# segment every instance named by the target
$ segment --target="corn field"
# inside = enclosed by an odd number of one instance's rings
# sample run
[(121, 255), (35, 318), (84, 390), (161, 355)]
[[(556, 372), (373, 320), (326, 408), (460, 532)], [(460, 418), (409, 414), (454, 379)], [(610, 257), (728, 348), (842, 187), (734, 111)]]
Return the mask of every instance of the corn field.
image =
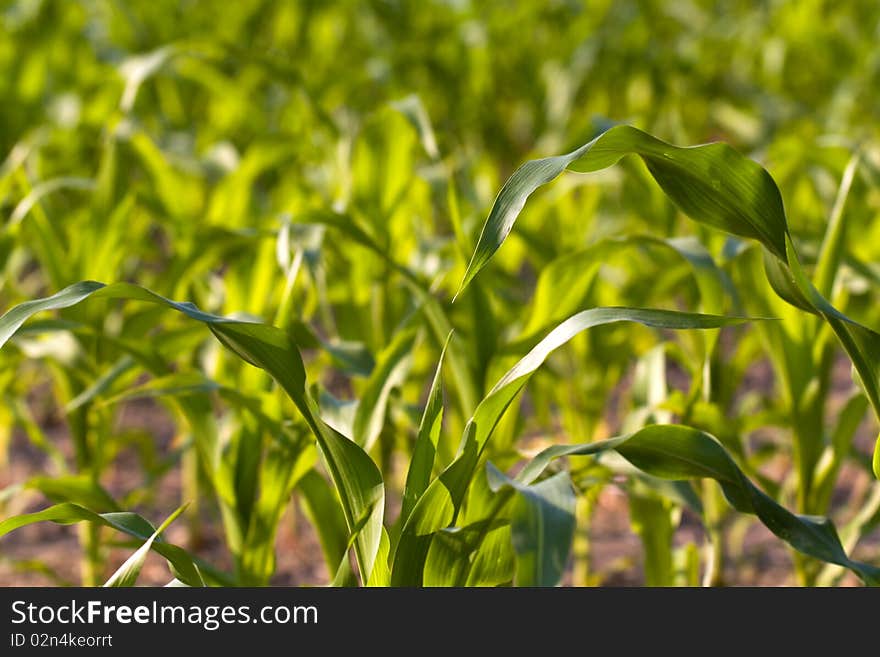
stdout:
[(880, 95), (880, 3), (864, 1), (611, 0), (491, 3), (474, 0), (242, 1), (8, 0), (0, 4), (0, 208), (0, 584), (114, 586), (595, 586), (880, 585)]

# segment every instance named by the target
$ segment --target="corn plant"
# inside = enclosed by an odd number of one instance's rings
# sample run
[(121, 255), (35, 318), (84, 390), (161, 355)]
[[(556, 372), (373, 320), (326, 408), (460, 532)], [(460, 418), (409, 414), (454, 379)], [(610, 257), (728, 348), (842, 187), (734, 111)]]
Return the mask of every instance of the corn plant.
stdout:
[[(706, 477), (717, 480), (733, 508), (757, 515), (768, 528), (805, 555), (850, 568), (869, 584), (877, 581), (880, 570), (848, 559), (832, 525), (786, 511), (754, 485), (715, 439), (700, 430), (678, 425), (652, 425), (608, 441), (546, 448), (512, 480), (486, 460), (486, 447), (505, 410), (549, 354), (586, 329), (608, 323), (628, 321), (666, 329), (717, 329), (742, 319), (659, 310), (600, 308), (583, 310), (554, 327), (511, 368), (482, 399), (467, 422), (457, 454), (436, 478), (431, 478), (443, 407), (439, 397), (440, 367), (435, 375), (419, 431), (403, 494), (403, 505), (397, 529), (384, 526), (385, 487), (382, 473), (368, 453), (383, 423), (360, 412), (381, 405), (382, 393), (362, 399), (347, 436), (323, 419), (319, 403), (309, 391), (300, 351), (291, 333), (270, 325), (221, 317), (200, 311), (192, 304), (174, 302), (132, 284), (86, 282), (75, 284), (47, 298), (19, 305), (2, 318), (4, 342), (38, 311), (70, 307), (88, 298), (125, 298), (162, 304), (206, 325), (219, 342), (249, 364), (265, 369), (291, 400), (316, 441), (324, 465), (336, 489), (361, 583), (384, 585), (500, 584), (553, 585), (562, 577), (573, 535), (575, 499), (570, 476), (564, 471), (545, 479), (540, 477), (554, 458), (564, 455), (595, 455), (612, 449), (645, 474), (671, 479)], [(484, 227), (460, 289), (460, 295), (508, 235), (528, 195), (569, 167), (582, 172), (604, 167), (631, 153), (641, 156), (664, 191), (688, 215), (739, 236), (755, 239), (766, 249), (765, 271), (772, 288), (785, 300), (826, 320), (852, 359), (868, 399), (876, 409), (878, 378), (874, 359), (880, 336), (834, 309), (805, 277), (789, 233), (777, 188), (765, 170), (720, 143), (687, 149), (673, 147), (637, 130), (624, 126), (611, 129), (571, 154), (527, 163), (502, 188)], [(69, 520), (90, 512), (82, 506), (68, 503), (34, 515), (5, 521), (4, 531), (36, 519)], [(344, 554), (338, 571), (343, 579), (349, 562)], [(410, 348), (410, 334), (404, 331), (403, 345)], [(153, 536), (146, 545), (160, 545)], [(379, 364), (384, 379), (391, 375)]]
[[(54, 575), (49, 565), (5, 553), (35, 523), (77, 524), (81, 583), (121, 586), (145, 581), (151, 553), (165, 559), (173, 585), (266, 585), (292, 556), (321, 568), (296, 582), (346, 586), (593, 585), (620, 577), (656, 586), (749, 582), (751, 535), (763, 532), (803, 586), (879, 580), (873, 535), (880, 520), (880, 452), (876, 445), (880, 387), (876, 252), (878, 159), (870, 56), (880, 15), (871, 3), (836, 8), (788, 3), (718, 12), (712, 2), (668, 3), (599, 3), (588, 12), (560, 3), (475, 8), (465, 3), (205, 3), (184, 14), (166, 3), (13, 3), (3, 16), (11, 47), (0, 50), (1, 88), (11, 103), (0, 136), (6, 158), (0, 169), (0, 292), (6, 312), (0, 319), (0, 465), (12, 464), (0, 495), (0, 566)], [(602, 564), (609, 500), (626, 499), (611, 520), (628, 525), (639, 547)], [(522, 47), (522, 25), (531, 25), (532, 47)], [(837, 58), (816, 58), (816, 42)]]

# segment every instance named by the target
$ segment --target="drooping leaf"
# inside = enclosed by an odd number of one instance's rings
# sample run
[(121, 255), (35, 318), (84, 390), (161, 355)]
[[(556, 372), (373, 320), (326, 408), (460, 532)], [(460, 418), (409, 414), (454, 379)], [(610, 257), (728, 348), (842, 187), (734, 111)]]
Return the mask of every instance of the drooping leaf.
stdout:
[(673, 146), (633, 127), (621, 125), (611, 128), (583, 146), (567, 154), (527, 162), (514, 172), (497, 196), (483, 229), (461, 285), (462, 290), (485, 265), (509, 234), (528, 197), (541, 186), (552, 181), (567, 169), (578, 172), (590, 172), (609, 167), (626, 155), (633, 154), (640, 156), (664, 191), (682, 210), (696, 220), (737, 235), (758, 239), (780, 258), (786, 259), (785, 238), (788, 233), (779, 192), (769, 174), (758, 164), (744, 157), (725, 144), (717, 143), (685, 148)]
[(368, 519), (357, 535), (355, 550), (364, 580), (368, 579), (379, 547), (384, 509), (384, 488), (380, 470), (363, 449), (334, 430), (322, 421), (316, 404), (307, 393), (305, 371), (299, 351), (288, 333), (271, 325), (236, 320), (203, 312), (191, 303), (174, 302), (137, 285), (122, 283), (107, 285), (92, 280), (74, 284), (47, 298), (26, 302), (11, 309), (0, 318), (0, 348), (29, 317), (40, 311), (69, 307), (89, 297), (136, 300), (165, 305), (206, 324), (220, 342), (250, 364), (265, 370), (279, 383), (297, 407), (316, 437), (332, 478), (339, 491), (349, 528), (354, 528), (359, 520)]
[(398, 585), (418, 585), (432, 534), (452, 524), (478, 464), (485, 445), (506, 409), (536, 370), (552, 352), (583, 331), (596, 326), (623, 321), (628, 321), (658, 328), (677, 329), (694, 328), (703, 329), (724, 327), (740, 323), (746, 319), (660, 310), (623, 308), (595, 308), (578, 313), (561, 323), (542, 340), (507, 372), (480, 403), (466, 426), (459, 453), (453, 462), (429, 486), (411, 513), (402, 531), (392, 569), (392, 583)]
[(586, 456), (614, 450), (638, 468), (653, 476), (676, 480), (699, 478), (711, 478), (718, 482), (731, 505), (740, 512), (756, 515), (769, 530), (800, 552), (826, 562), (844, 566), (872, 585), (880, 585), (880, 568), (850, 559), (844, 550), (833, 524), (826, 518), (793, 514), (765, 494), (748, 479), (720, 444), (708, 434), (693, 428), (677, 425), (651, 425), (633, 433), (594, 443), (552, 446), (542, 451), (519, 472), (516, 479), (524, 484), (534, 481), (553, 460), (565, 456)]
[[(567, 154), (527, 162), (517, 169), (501, 189), (486, 221), (460, 287), (459, 294), (473, 279), (502, 244), (512, 229), (529, 196), (539, 187), (554, 180), (566, 169), (583, 173), (596, 171), (613, 165), (626, 155), (637, 155), (642, 159), (653, 177), (673, 203), (694, 220), (737, 236), (755, 239), (766, 249), (765, 270), (774, 291), (792, 305), (823, 317), (829, 324), (852, 361), (876, 414), (880, 419), (880, 334), (848, 318), (835, 308), (812, 285), (803, 270), (792, 241), (779, 189), (767, 171), (726, 144), (713, 143), (689, 147), (673, 146), (631, 126), (619, 125), (609, 129), (585, 145)], [(829, 276), (826, 262), (839, 248), (839, 231), (833, 230), (823, 252), (818, 274), (819, 284), (827, 289)], [(880, 479), (880, 443), (875, 443), (875, 475)]]
[[(0, 523), (0, 537), (18, 528), (39, 522), (50, 521), (62, 524), (70, 524), (85, 521), (113, 528), (137, 539), (148, 541), (155, 531), (148, 521), (136, 514), (128, 512), (118, 512), (98, 514), (80, 505), (68, 502), (55, 505), (38, 512), (10, 517)], [(182, 548), (162, 541), (158, 538), (154, 538), (149, 548), (158, 553), (168, 561), (175, 576), (190, 586), (203, 586), (204, 582), (194, 559)]]
[(135, 553), (130, 556), (113, 574), (103, 586), (108, 587), (129, 587), (134, 585), (141, 571), (147, 556), (154, 542), (161, 534), (185, 509), (187, 505), (183, 505), (173, 512), (156, 530)]

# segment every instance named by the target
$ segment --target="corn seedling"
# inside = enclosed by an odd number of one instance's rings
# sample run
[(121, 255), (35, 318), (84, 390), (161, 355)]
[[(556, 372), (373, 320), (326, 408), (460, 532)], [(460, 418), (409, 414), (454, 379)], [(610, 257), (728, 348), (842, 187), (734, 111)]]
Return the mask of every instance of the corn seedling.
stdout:
[[(87, 585), (261, 586), (276, 582), (342, 586), (541, 586), (602, 584), (625, 572), (628, 581), (661, 586), (746, 582), (756, 532), (785, 563), (780, 570), (801, 585), (880, 584), (875, 538), (880, 516), (880, 349), (877, 253), (880, 165), (875, 129), (844, 111), (871, 83), (814, 59), (797, 35), (766, 33), (761, 11), (738, 8), (743, 31), (720, 38), (730, 26), (703, 2), (691, 3), (705, 29), (686, 29), (668, 2), (602, 3), (591, 12), (525, 3), (514, 10), (439, 4), (234, 3), (217, 18), (202, 6), (175, 22), (154, 3), (16, 3), (4, 14), (12, 46), (0, 54), (10, 112), (0, 131), (6, 158), (0, 169), (0, 299), (0, 466), (10, 465), (0, 496), (0, 565), (37, 577), (55, 569), (16, 550), (35, 523), (77, 524), (80, 572), (64, 574)], [(779, 25), (804, 24), (854, 61), (873, 46), (877, 7), (830, 10), (831, 18), (787, 21), (798, 9), (779, 2)], [(695, 52), (737, 62), (774, 92), (777, 114), (761, 88), (718, 89), (719, 63)], [(609, 516), (628, 524), (638, 546), (612, 563), (599, 557)], [(631, 56), (649, 25), (667, 25), (681, 47), (656, 49), (651, 68)], [(534, 47), (521, 47), (515, 25), (534, 25)], [(428, 49), (425, 35), (442, 33), (448, 48)], [(294, 556), (310, 567), (292, 576), (284, 570)], [(761, 61), (749, 54), (760, 35)]]

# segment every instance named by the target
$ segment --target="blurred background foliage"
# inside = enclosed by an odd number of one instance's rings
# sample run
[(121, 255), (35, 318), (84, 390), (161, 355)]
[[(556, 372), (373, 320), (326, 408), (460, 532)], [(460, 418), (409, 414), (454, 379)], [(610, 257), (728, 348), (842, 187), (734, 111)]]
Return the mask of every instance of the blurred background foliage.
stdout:
[[(474, 404), (551, 323), (587, 306), (626, 305), (780, 316), (782, 329), (744, 329), (725, 334), (706, 393), (702, 339), (618, 326), (596, 329), (553, 357), (497, 431), (492, 460), (506, 466), (544, 439), (587, 441), (673, 416), (715, 433), (774, 497), (797, 510), (859, 520), (852, 533), (871, 557), (878, 550), (867, 456), (876, 428), (857, 401), (842, 422), (840, 409), (860, 395), (829, 337), (770, 295), (751, 246), (689, 222), (669, 203), (637, 160), (591, 177), (570, 174), (533, 197), (506, 246), (462, 299), (451, 302), (493, 198), (509, 174), (526, 159), (568, 152), (614, 122), (630, 123), (677, 145), (723, 140), (762, 163), (779, 183), (793, 232), (808, 260), (815, 259), (853, 152), (861, 157), (846, 202), (847, 248), (835, 282), (835, 302), (869, 325), (880, 326), (880, 100), (880, 4), (872, 0), (621, 0), (522, 2), (420, 1), (3, 1), (0, 5), (0, 208), (0, 297), (4, 308), (84, 279), (134, 282), (218, 314), (242, 313), (292, 330), (307, 347), (307, 369), (328, 414), (351, 417), (354, 401), (390, 380), (374, 454), (391, 489), (400, 488), (420, 409), (447, 328), (457, 329), (445, 380), (450, 402), (438, 466), (449, 461)], [(261, 583), (275, 572), (273, 557), (253, 565), (242, 546), (272, 445), (266, 435), (257, 454), (244, 454), (240, 437), (268, 431), (238, 407), (215, 399), (205, 414), (223, 446), (230, 493), (192, 455), (192, 418), (171, 396), (159, 395), (140, 426), (126, 405), (107, 402), (144, 383), (147, 367), (125, 361), (121, 341), (142, 345), (155, 366), (149, 375), (196, 371), (231, 388), (269, 395), (264, 411), (282, 423), (294, 415), (261, 374), (219, 351), (204, 331), (162, 310), (96, 303), (63, 314), (77, 329), (21, 338), (2, 358), (2, 450), (8, 459), (6, 513), (31, 507), (46, 485), (22, 494), (17, 486), (36, 473), (85, 478), (108, 489), (120, 503), (165, 518), (172, 509), (157, 502), (164, 481), (182, 471), (182, 497), (206, 500), (189, 510), (188, 541), (197, 553), (218, 521), (212, 496), (229, 497), (222, 544), (210, 557)], [(642, 550), (623, 545), (597, 570), (590, 554), (590, 532), (616, 531), (613, 519), (590, 525), (603, 506), (626, 513), (602, 495), (632, 473), (594, 468), (581, 472), (574, 582), (600, 583), (619, 570), (627, 582), (693, 583), (701, 570), (695, 552), (710, 533), (732, 556), (717, 581), (758, 582), (761, 558), (748, 562), (749, 521), (731, 521), (726, 510), (712, 511), (718, 492), (701, 490), (705, 508), (681, 518), (682, 501), (642, 483), (628, 484), (632, 523)], [(688, 259), (658, 240), (694, 236), (724, 274), (726, 289), (719, 299), (703, 299)], [(794, 580), (785, 554), (773, 582), (832, 580), (816, 564), (796, 563)], [(426, 291), (440, 302), (449, 326), (411, 317)], [(79, 537), (96, 554), (82, 576), (97, 582), (104, 563), (93, 536)], [(287, 563), (293, 581), (330, 576)], [(413, 348), (397, 349), (404, 328), (418, 326)], [(790, 467), (807, 443), (815, 454), (806, 468)], [(134, 451), (139, 475), (128, 479), (124, 456)], [(299, 450), (290, 463), (312, 466)], [(16, 552), (9, 561), (30, 568)]]

